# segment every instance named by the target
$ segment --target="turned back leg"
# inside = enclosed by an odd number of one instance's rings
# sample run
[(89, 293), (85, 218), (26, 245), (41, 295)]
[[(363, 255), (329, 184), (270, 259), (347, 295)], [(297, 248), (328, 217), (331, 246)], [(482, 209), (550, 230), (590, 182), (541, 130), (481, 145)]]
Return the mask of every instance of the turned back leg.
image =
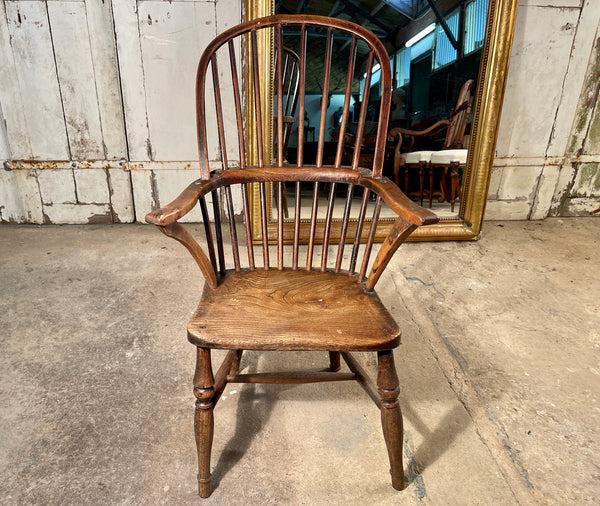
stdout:
[(338, 372), (340, 369), (341, 364), (340, 363), (340, 352), (332, 351), (329, 352), (330, 362), (330, 370), (333, 372)]
[(211, 364), (210, 349), (198, 347), (196, 369), (194, 379), (194, 393), (196, 400), (195, 419), (194, 424), (198, 458), (198, 489), (200, 497), (208, 497), (211, 492), (211, 484), (210, 461), (214, 427), (213, 409), (214, 405), (213, 399), (214, 395), (214, 379)]
[(403, 429), (402, 416), (398, 400), (399, 390), (399, 383), (395, 368), (392, 349), (378, 352), (378, 362), (377, 389), (381, 397), (381, 418), (384, 437), (390, 462), (390, 471), (392, 479), (392, 485), (397, 491), (405, 488), (402, 455)]

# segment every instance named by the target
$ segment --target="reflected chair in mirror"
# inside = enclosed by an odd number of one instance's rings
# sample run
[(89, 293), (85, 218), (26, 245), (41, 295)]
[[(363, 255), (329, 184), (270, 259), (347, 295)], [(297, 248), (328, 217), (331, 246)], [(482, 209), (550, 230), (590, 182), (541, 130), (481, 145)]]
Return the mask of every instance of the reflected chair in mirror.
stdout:
[[(298, 96), (299, 76), (299, 56), (293, 51), (287, 47), (283, 47), (282, 70), (283, 92), (282, 104), (284, 129), (283, 136), (283, 152), (284, 160), (288, 163), (288, 148), (291, 136), (293, 125), (297, 123), (296, 112)], [(287, 196), (287, 192), (285, 190), (282, 195), (283, 201), (283, 209), (284, 217), (288, 219), (289, 215)], [(274, 92), (275, 102), (279, 101), (278, 88), (276, 80), (274, 86)], [(277, 137), (277, 129), (274, 129), (275, 149), (276, 151), (279, 140)], [(275, 68), (280, 60), (275, 54)], [(276, 67), (273, 76), (279, 75)], [(274, 124), (277, 125), (277, 115), (274, 118)]]
[[(206, 279), (200, 302), (187, 327), (188, 340), (196, 347), (196, 368), (193, 381), (196, 403), (194, 423), (198, 457), (198, 491), (203, 498), (211, 494), (211, 451), (214, 425), (213, 412), (228, 383), (265, 383), (288, 384), (357, 380), (380, 410), (383, 433), (390, 461), (392, 486), (399, 490), (405, 488), (402, 459), (402, 419), (398, 400), (399, 388), (393, 353), (400, 341), (400, 329), (375, 292), (375, 286), (396, 250), (418, 226), (437, 223), (438, 217), (409, 200), (394, 183), (381, 176), (388, 120), (391, 79), (390, 60), (381, 42), (365, 28), (343, 20), (314, 16), (274, 16), (247, 22), (227, 30), (208, 45), (199, 62), (196, 87), (196, 101), (200, 175), (175, 201), (148, 214), (145, 219), (188, 249)], [(320, 128), (317, 164), (304, 165), (301, 141), (295, 166), (285, 165), (283, 143), (278, 143), (274, 162), (268, 162), (261, 119), (270, 108), (262, 99), (258, 42), (267, 33), (277, 49), (282, 46), (288, 31), (298, 36), (300, 75), (298, 102), (299, 115), (304, 118), (307, 40), (313, 33), (326, 43), (321, 59), (325, 94), (332, 64), (332, 52), (342, 34), (341, 44), (349, 43), (344, 70), (349, 81), (366, 68), (366, 100), (374, 63), (380, 63), (382, 97), (372, 167), (358, 166), (365, 114), (359, 118), (356, 148), (351, 166), (341, 166), (343, 133), (347, 125), (352, 86), (347, 85), (336, 162), (330, 166), (322, 165), (325, 128)], [(244, 372), (243, 350), (268, 351), (316, 351), (329, 353), (329, 367), (315, 371)], [(252, 78), (253, 107), (242, 108), (237, 52), (237, 47), (245, 47)], [(284, 236), (281, 192), (285, 182), (295, 185), (296, 194), (293, 235)], [(379, 216), (384, 203), (396, 214), (396, 219), (379, 251), (372, 255)], [(202, 213), (204, 249), (178, 221), (198, 204)], [(269, 219), (266, 187), (273, 182), (279, 195), (276, 234), (269, 237), (267, 225)], [(377, 374), (374, 382), (352, 352), (369, 351), (377, 353)], [(283, 96), (283, 51), (276, 51), (275, 82), (278, 96)], [(259, 185), (260, 213), (255, 218), (249, 210), (249, 184)], [(319, 187), (329, 188), (325, 219), (317, 218)], [(277, 138), (283, 138), (285, 129), (283, 101), (276, 102)], [(222, 363), (214, 375), (211, 356), (212, 349), (229, 350)], [(303, 219), (301, 200), (303, 186), (312, 190), (311, 206)], [(349, 218), (354, 194), (360, 196), (359, 220), (351, 224)], [(251, 232), (253, 219), (259, 220), (262, 236), (255, 247)], [(366, 49), (367, 67), (361, 67), (356, 63), (359, 43)], [(309, 223), (309, 244), (301, 245), (300, 224)], [(244, 135), (244, 127), (253, 120), (257, 126), (248, 139)], [(342, 220), (332, 220), (335, 205), (342, 205)], [(233, 117), (234, 128), (225, 128), (226, 122), (225, 112)], [(335, 199), (337, 187), (344, 190), (345, 199)], [(239, 206), (242, 221), (237, 224), (234, 209)], [(303, 138), (304, 122), (299, 122), (299, 138)], [(214, 101), (215, 114), (206, 108)], [(341, 357), (348, 367), (341, 370)], [(228, 158), (235, 152), (238, 160)]]
[[(457, 196), (461, 194), (459, 179), (459, 169), (466, 165), (467, 149), (463, 149), (463, 140), (468, 119), (471, 111), (474, 89), (474, 80), (468, 80), (462, 86), (455, 106), (449, 114), (449, 119), (439, 121), (428, 128), (420, 131), (397, 128), (390, 130), (389, 135), (396, 143), (394, 163), (394, 178), (399, 185), (401, 167), (404, 168), (404, 191), (408, 196), (410, 181), (410, 172), (419, 170), (419, 199), (421, 206), (423, 202), (426, 170), (429, 175), (429, 207), (432, 207), (436, 171), (439, 175), (443, 198), (451, 204), (451, 211), (454, 212), (454, 202)], [(442, 148), (436, 151), (428, 150), (411, 151), (415, 143), (415, 138), (422, 137), (430, 137), (445, 127), (446, 133)], [(408, 152), (402, 153), (402, 144), (406, 143)], [(450, 190), (447, 185), (448, 175), (451, 183)]]

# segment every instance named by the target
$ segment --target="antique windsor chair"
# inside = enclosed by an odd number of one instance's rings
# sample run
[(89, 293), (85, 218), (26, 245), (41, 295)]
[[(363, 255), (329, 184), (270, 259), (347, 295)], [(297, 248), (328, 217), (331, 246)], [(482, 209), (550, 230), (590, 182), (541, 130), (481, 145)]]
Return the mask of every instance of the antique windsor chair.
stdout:
[[(299, 383), (356, 379), (380, 408), (383, 431), (389, 455), (393, 488), (403, 489), (402, 444), (402, 420), (397, 398), (399, 391), (392, 350), (399, 344), (400, 330), (373, 289), (394, 252), (416, 227), (437, 222), (437, 216), (408, 200), (395, 184), (381, 176), (391, 91), (391, 74), (388, 56), (382, 44), (366, 28), (341, 20), (315, 16), (275, 16), (244, 23), (221, 34), (205, 50), (199, 62), (196, 93), (200, 175), (173, 203), (147, 214), (146, 220), (187, 247), (206, 278), (200, 303), (188, 326), (188, 340), (197, 347), (197, 364), (194, 379), (194, 393), (196, 397), (195, 430), (199, 464), (198, 483), (200, 497), (209, 497), (211, 490), (210, 454), (213, 437), (213, 410), (228, 382)], [(261, 120), (269, 109), (262, 99), (261, 87), (274, 80), (260, 78), (257, 40), (268, 33), (277, 49), (290, 42), (288, 32), (298, 37), (300, 76), (298, 99), (299, 117), (304, 118), (307, 65), (307, 40), (314, 35), (325, 45), (321, 68), (325, 98), (328, 91), (333, 51), (346, 45), (346, 60), (342, 63), (347, 82), (335, 164), (323, 166), (323, 150), (327, 101), (321, 100), (321, 116), (316, 165), (303, 165), (304, 121), (298, 122), (298, 153), (296, 165), (284, 165), (284, 142), (277, 142), (275, 161), (270, 162)], [(374, 64), (381, 64), (381, 103), (376, 148), (372, 167), (358, 167), (366, 106), (357, 125), (358, 142), (351, 166), (341, 167), (344, 132), (349, 120), (350, 97), (357, 76), (366, 72), (364, 98), (367, 103)], [(240, 362), (243, 350), (316, 350), (329, 352), (330, 371), (240, 374)], [(247, 123), (240, 95), (237, 48), (246, 49), (254, 101), (248, 113), (256, 126), (253, 139), (244, 138), (244, 127)], [(208, 255), (178, 221), (198, 203), (202, 212)], [(384, 203), (398, 216), (374, 260), (370, 259), (380, 212)], [(295, 185), (293, 233), (285, 235), (281, 196), (285, 182)], [(273, 184), (278, 194), (275, 242), (276, 258), (272, 261), (269, 250), (269, 210), (267, 184)], [(375, 385), (350, 351), (375, 351), (378, 357), (377, 381)], [(259, 184), (260, 216), (253, 218), (248, 201), (248, 184)], [(283, 51), (275, 51), (275, 81), (279, 98), (283, 96)], [(283, 100), (276, 101), (276, 138), (284, 139)], [(219, 369), (213, 374), (210, 349), (230, 350)], [(337, 188), (341, 187), (347, 196), (341, 200), (344, 217), (333, 219)], [(260, 245), (255, 253), (251, 235), (251, 219), (260, 220)], [(302, 191), (307, 185), (313, 194), (306, 219), (302, 217)], [(318, 217), (320, 188), (329, 187), (324, 219)], [(356, 193), (359, 206), (358, 218), (351, 223), (351, 207)], [(239, 236), (234, 211), (240, 205), (242, 222)], [(302, 245), (301, 226), (308, 225), (308, 245)], [(232, 123), (224, 113), (223, 103), (232, 104)], [(339, 372), (341, 354), (351, 372)], [(363, 53), (367, 67), (360, 67), (356, 58)], [(231, 241), (231, 253), (225, 254), (227, 232)], [(212, 200), (212, 223), (208, 212), (207, 198)], [(211, 116), (217, 124), (215, 129), (206, 123)], [(227, 72), (231, 77), (225, 87), (222, 78)], [(208, 103), (213, 101), (215, 112), (208, 112)], [(205, 79), (210, 68), (212, 87)], [(367, 210), (372, 211), (372, 219), (366, 219)]]

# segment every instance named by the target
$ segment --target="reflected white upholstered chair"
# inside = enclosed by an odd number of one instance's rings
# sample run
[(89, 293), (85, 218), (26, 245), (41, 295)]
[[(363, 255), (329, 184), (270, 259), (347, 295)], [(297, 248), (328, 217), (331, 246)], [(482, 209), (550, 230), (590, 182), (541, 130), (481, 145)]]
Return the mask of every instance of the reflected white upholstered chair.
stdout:
[[(405, 193), (409, 194), (410, 172), (418, 170), (420, 179), (419, 194), (420, 204), (423, 204), (425, 176), (425, 171), (428, 170), (429, 176), (429, 205), (431, 209), (433, 199), (435, 174), (436, 170), (443, 169), (440, 179), (443, 197), (451, 204), (451, 210), (454, 211), (454, 200), (460, 195), (459, 168), (466, 166), (467, 149), (462, 149), (465, 130), (468, 118), (470, 114), (475, 82), (468, 79), (461, 88), (455, 108), (451, 112), (448, 120), (443, 120), (422, 131), (415, 131), (398, 128), (391, 130), (390, 135), (398, 139), (394, 168), (394, 174), (398, 185), (399, 183), (400, 169), (404, 168), (405, 179), (404, 184)], [(403, 138), (411, 137), (410, 146), (414, 145), (414, 137), (429, 136), (435, 131), (439, 131), (439, 126), (448, 125), (442, 150), (436, 151), (416, 151), (405, 153), (400, 153)], [(447, 185), (447, 177), (450, 173), (451, 187), (449, 192)]]

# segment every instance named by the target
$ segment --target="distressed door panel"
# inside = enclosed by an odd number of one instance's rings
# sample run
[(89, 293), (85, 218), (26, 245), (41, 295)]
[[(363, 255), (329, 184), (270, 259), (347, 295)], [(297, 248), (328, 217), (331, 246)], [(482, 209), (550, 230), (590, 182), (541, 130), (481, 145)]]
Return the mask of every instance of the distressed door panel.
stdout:
[(45, 2), (31, 1), (5, 1), (9, 33), (11, 38), (15, 66), (20, 88), (25, 118), (31, 146), (31, 155), (33, 159), (68, 160), (70, 155), (56, 70)]
[(127, 157), (127, 149), (121, 92), (118, 68), (112, 12), (111, 1), (86, 0), (87, 21), (96, 87), (106, 160), (122, 159)]
[(24, 113), (21, 94), (9, 35), (8, 24), (4, 3), (0, 1), (0, 120), (3, 124), (3, 135), (4, 148), (0, 148), (0, 157), (5, 158), (28, 159), (32, 156), (27, 124)]
[[(546, 153), (553, 125), (547, 118), (555, 118), (560, 99), (560, 90), (557, 86), (557, 75), (564, 76), (567, 70), (578, 17), (580, 13), (579, 9), (556, 9), (524, 6), (519, 8), (516, 22), (515, 37), (505, 95), (511, 99), (505, 101), (502, 113), (496, 150), (497, 156), (536, 157)], [(551, 38), (543, 43), (548, 38), (548, 34), (552, 34)]]
[(152, 159), (151, 147), (148, 132), (148, 122), (146, 110), (146, 98), (138, 26), (137, 6), (135, 0), (119, 0), (112, 3), (113, 16), (120, 75), (122, 96), (126, 128), (129, 159), (133, 161), (147, 161)]
[[(206, 46), (216, 35), (215, 10), (214, 4), (205, 2), (162, 2), (147, 1), (138, 3), (138, 17), (144, 76), (149, 133), (154, 160), (188, 161), (197, 159), (197, 146), (195, 128), (195, 119), (194, 96), (196, 67), (202, 52)], [(207, 118), (208, 123), (214, 122), (214, 118)], [(212, 159), (217, 153), (211, 154)]]
[(53, 40), (55, 57), (72, 160), (96, 160), (105, 159), (92, 60), (87, 25), (85, 4), (81, 2), (72, 2), (54, 1), (48, 3), (48, 12)]

